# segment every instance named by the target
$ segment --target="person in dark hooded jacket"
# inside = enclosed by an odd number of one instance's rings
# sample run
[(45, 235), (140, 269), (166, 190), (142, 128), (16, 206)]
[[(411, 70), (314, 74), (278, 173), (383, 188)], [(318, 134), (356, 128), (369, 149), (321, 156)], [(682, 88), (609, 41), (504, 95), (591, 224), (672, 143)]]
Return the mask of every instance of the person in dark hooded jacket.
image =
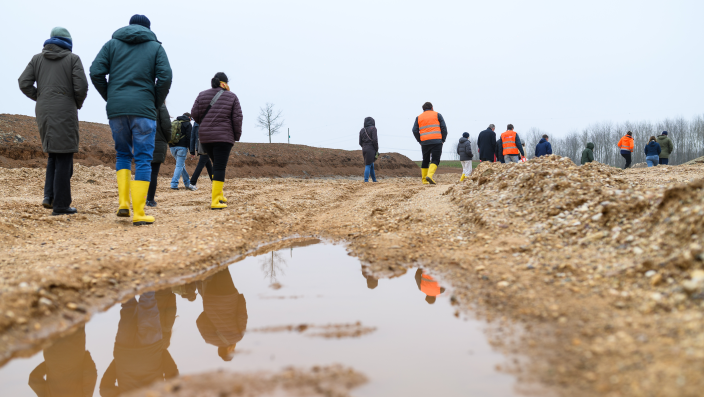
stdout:
[(469, 132), (464, 132), (458, 143), (457, 150), (463, 169), (463, 174), (461, 175), (460, 182), (463, 182), (472, 172), (472, 163), (473, 155), (471, 146), (471, 142), (469, 140)]
[(592, 142), (588, 142), (586, 146), (582, 153), (581, 160), (581, 165), (585, 165), (586, 164), (594, 161), (594, 155), (593, 151), (594, 149), (594, 145)]
[(657, 138), (655, 136), (651, 136), (647, 144), (644, 149), (645, 154), (646, 158), (647, 167), (658, 166), (659, 164), (659, 156), (662, 150), (660, 146), (657, 142)]
[(365, 164), (364, 181), (367, 182), (371, 175), (373, 182), (377, 182), (374, 167), (374, 163), (377, 157), (379, 148), (377, 132), (374, 119), (371, 117), (366, 117), (364, 121), (364, 125), (359, 134), (359, 145), (361, 146)]
[(504, 158), (503, 151), (503, 147), (501, 137), (496, 141), (496, 152), (495, 150), (496, 161), (501, 163), (505, 163)]
[(495, 124), (490, 124), (488, 128), (480, 133), (477, 140), (477, 148), (479, 153), (480, 161), (488, 161), (493, 162), (495, 161), (496, 147), (497, 143), (496, 142), (497, 139), (495, 131)]
[[(172, 73), (166, 53), (156, 36), (150, 29), (151, 23), (145, 15), (134, 15), (130, 20), (130, 24), (114, 32), (112, 39), (103, 46), (90, 67), (90, 76), (94, 86), (107, 103), (106, 110), (115, 143), (116, 155), (116, 166), (119, 200), (118, 217), (130, 217), (130, 197), (134, 213), (132, 221), (135, 226), (150, 224), (154, 222), (154, 217), (144, 215), (144, 210), (151, 174), (151, 164), (155, 140), (157, 112), (167, 97), (172, 81)], [(135, 162), (135, 179), (131, 181), (131, 165), (133, 158)]]
[(539, 157), (552, 154), (552, 148), (548, 136), (544, 134), (539, 142), (536, 146), (535, 151), (535, 157)]
[(79, 151), (79, 127), (78, 112), (87, 96), (88, 83), (80, 57), (72, 53), (72, 37), (66, 28), (58, 27), (51, 30), (51, 38), (45, 41), (43, 51), (39, 54), (34, 55), (18, 80), (21, 91), (28, 97), (36, 102), (35, 113), (43, 151), (49, 154), (46, 172), (43, 206), (53, 210), (52, 215), (74, 214), (78, 211), (69, 205), (72, 203), (70, 181), (73, 173), (73, 155)]
[(146, 205), (152, 207), (158, 206), (154, 199), (157, 186), (158, 176), (161, 164), (165, 161), (168, 142), (171, 138), (171, 127), (169, 113), (164, 103), (158, 110), (158, 116), (156, 126), (155, 143), (155, 147), (151, 164), (151, 172), (149, 189), (148, 189)]

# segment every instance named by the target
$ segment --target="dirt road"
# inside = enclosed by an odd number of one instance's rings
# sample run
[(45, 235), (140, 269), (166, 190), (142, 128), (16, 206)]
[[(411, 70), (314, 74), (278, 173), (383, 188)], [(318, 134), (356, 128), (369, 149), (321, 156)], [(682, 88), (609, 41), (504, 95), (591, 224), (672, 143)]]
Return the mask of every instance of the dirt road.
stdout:
[(492, 323), (488, 337), (497, 348), (524, 358), (501, 369), (549, 386), (560, 395), (661, 396), (702, 396), (703, 386), (703, 165), (664, 167), (624, 171), (597, 164), (580, 167), (553, 155), (518, 165), (482, 164), (465, 184), (457, 184), (457, 174), (438, 175), (438, 186), (421, 186), (419, 178), (390, 178), (376, 184), (345, 180), (295, 179), (229, 179), (225, 191), (230, 207), (224, 211), (209, 211), (210, 186), (206, 179), (197, 192), (169, 190), (167, 178), (160, 179), (156, 208), (147, 211), (158, 219), (153, 226), (137, 227), (114, 215), (117, 199), (114, 172), (106, 167), (77, 166), (73, 180), (74, 203), (81, 213), (70, 217), (52, 217), (42, 206), (43, 169), (0, 169), (0, 243), (4, 250), (0, 262), (0, 352), (4, 359), (40, 348), (36, 340), (71, 328), (95, 311), (110, 305), (126, 296), (211, 270), (232, 258), (285, 245), (284, 239), (294, 236), (318, 236), (337, 241), (348, 240), (350, 253), (369, 263), (367, 271), (379, 277), (392, 277), (420, 264), (444, 275), (453, 288), (459, 314), (482, 316)]

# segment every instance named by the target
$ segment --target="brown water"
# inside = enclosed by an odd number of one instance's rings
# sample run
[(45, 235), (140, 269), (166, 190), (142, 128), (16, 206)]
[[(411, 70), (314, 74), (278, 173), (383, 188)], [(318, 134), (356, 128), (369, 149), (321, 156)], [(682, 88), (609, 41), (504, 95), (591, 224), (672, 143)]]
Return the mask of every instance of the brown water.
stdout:
[(367, 279), (362, 275), (360, 261), (347, 255), (344, 246), (317, 244), (311, 246), (286, 249), (243, 260), (203, 281), (142, 295), (97, 315), (77, 332), (56, 342), (49, 348), (28, 359), (14, 359), (0, 370), (0, 395), (17, 397), (41, 395), (42, 389), (52, 395), (83, 395), (106, 396), (166, 377), (223, 369), (234, 371), (278, 370), (291, 365), (304, 367), (341, 363), (365, 374), (371, 382), (353, 391), (353, 396), (510, 396), (515, 395), (515, 377), (495, 371), (495, 365), (505, 362), (504, 357), (492, 350), (483, 334), (484, 323), (456, 318), (449, 302), (449, 294), (435, 278), (417, 269), (395, 279)]

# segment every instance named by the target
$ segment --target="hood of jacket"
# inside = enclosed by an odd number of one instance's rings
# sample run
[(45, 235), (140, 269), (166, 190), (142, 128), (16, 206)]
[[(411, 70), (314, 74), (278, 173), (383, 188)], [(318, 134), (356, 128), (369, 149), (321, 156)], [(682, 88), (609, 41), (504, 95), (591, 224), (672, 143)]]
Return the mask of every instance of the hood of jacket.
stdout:
[(129, 44), (138, 44), (150, 41), (154, 41), (159, 42), (155, 34), (149, 29), (140, 25), (131, 25), (118, 29), (112, 36), (113, 39), (116, 39)]
[(548, 142), (544, 139), (546, 138), (541, 138), (541, 141), (540, 139), (539, 144), (545, 143)]
[(364, 125), (365, 129), (367, 127), (375, 126), (375, 120), (371, 117), (366, 117), (364, 121)]
[(657, 142), (662, 143), (660, 142), (665, 142), (669, 139), (667, 135), (660, 135), (656, 138), (657, 140)]
[(459, 143), (462, 144), (468, 141), (468, 139), (464, 137), (462, 137), (459, 139)]
[(47, 44), (42, 51), (42, 55), (46, 58), (52, 60), (61, 59), (71, 54), (71, 51), (62, 48), (54, 44)]
[(594, 148), (594, 144), (592, 142), (588, 142), (590, 143), (587, 143), (586, 147), (591, 150), (595, 149)]
[(175, 119), (186, 122), (190, 122), (190, 119), (188, 117), (181, 115), (183, 116), (179, 116)]
[(646, 145), (652, 147), (659, 146), (659, 144), (655, 141), (651, 141)]

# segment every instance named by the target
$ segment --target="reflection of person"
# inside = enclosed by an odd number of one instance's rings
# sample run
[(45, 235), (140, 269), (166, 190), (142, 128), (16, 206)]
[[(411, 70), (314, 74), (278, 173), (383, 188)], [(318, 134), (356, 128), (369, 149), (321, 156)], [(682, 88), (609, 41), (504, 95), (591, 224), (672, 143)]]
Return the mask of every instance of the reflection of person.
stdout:
[(169, 289), (160, 291), (142, 294), (138, 301), (134, 298), (122, 304), (114, 349), (114, 358), (104, 374), (100, 384), (100, 393), (102, 397), (117, 396), (127, 391), (133, 390), (160, 380), (165, 380), (178, 376), (178, 369), (168, 350), (172, 329), (176, 315), (176, 305), (175, 296)]
[(97, 373), (96, 366), (89, 352), (85, 350), (86, 337), (83, 325), (74, 333), (58, 340), (43, 352), (45, 361), (40, 364), (31, 372), (28, 383), (37, 396), (41, 397), (50, 396), (64, 396), (69, 397), (92, 396), (97, 379)]
[(197, 296), (196, 290), (197, 292), (197, 286), (195, 281), (190, 283), (179, 286), (172, 287), (172, 292), (191, 302), (195, 301)]
[(198, 329), (206, 343), (213, 345), (218, 347), (218, 355), (225, 361), (232, 360), (237, 342), (243, 338), (248, 319), (245, 298), (235, 287), (229, 271), (227, 268), (202, 281), (198, 286), (199, 293), (202, 297), (204, 310), (196, 321)]
[(367, 281), (367, 287), (370, 289), (375, 289), (378, 285), (378, 279), (372, 276), (365, 275), (364, 270), (362, 273), (363, 277), (365, 277)]
[(440, 286), (434, 278), (427, 274), (423, 273), (423, 269), (420, 268), (416, 271), (415, 278), (419, 290), (423, 292), (426, 296), (425, 300), (430, 304), (435, 303), (436, 297), (444, 292), (445, 288)]

